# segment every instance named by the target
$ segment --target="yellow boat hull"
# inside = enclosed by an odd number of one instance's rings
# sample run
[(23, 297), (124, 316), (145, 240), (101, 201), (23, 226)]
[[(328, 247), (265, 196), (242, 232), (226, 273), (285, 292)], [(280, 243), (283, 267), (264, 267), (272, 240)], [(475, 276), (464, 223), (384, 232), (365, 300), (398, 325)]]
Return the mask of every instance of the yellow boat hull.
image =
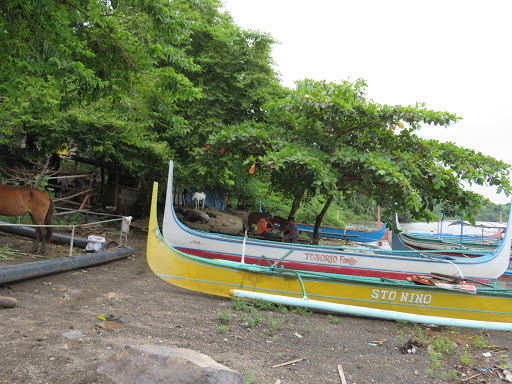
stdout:
[(221, 260), (211, 260), (185, 254), (178, 251), (165, 241), (158, 226), (156, 214), (157, 188), (155, 184), (150, 218), (147, 248), (147, 257), (149, 266), (157, 276), (174, 285), (191, 290), (229, 298), (229, 291), (235, 289), (302, 299), (306, 294), (309, 299), (339, 304), (393, 311), (411, 314), (490, 322), (509, 323), (512, 331), (512, 296), (510, 292), (497, 292), (490, 289), (481, 289), (475, 294), (447, 290), (434, 287), (417, 285), (403, 281), (335, 275), (302, 273), (289, 270), (285, 271)]

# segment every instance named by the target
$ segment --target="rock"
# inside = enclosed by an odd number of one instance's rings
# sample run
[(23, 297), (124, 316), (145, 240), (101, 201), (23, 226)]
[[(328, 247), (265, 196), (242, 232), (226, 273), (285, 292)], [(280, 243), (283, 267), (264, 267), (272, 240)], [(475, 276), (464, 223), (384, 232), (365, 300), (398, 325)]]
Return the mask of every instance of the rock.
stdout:
[(73, 330), (63, 333), (62, 336), (64, 336), (66, 338), (73, 340), (78, 340), (83, 337), (84, 337), (84, 335), (81, 331), (77, 330)]
[(107, 296), (107, 300), (117, 301), (120, 300), (120, 299), (117, 293), (113, 292), (108, 292), (106, 298)]
[[(222, 365), (205, 355), (189, 349), (181, 348), (168, 348), (151, 345), (129, 345), (123, 350), (103, 360), (97, 369), (98, 373), (106, 375), (116, 384), (132, 383), (137, 384), (152, 384), (169, 382), (175, 384), (243, 384), (243, 379), (241, 374)], [(168, 380), (172, 377), (172, 381)]]
[(0, 296), (0, 307), (13, 308), (17, 305), (17, 299), (10, 297), (8, 297)]
[(205, 223), (205, 224), (209, 222), (210, 218), (207, 214), (201, 211), (194, 209), (190, 209), (185, 211), (184, 215), (186, 219), (192, 222), (198, 222)]

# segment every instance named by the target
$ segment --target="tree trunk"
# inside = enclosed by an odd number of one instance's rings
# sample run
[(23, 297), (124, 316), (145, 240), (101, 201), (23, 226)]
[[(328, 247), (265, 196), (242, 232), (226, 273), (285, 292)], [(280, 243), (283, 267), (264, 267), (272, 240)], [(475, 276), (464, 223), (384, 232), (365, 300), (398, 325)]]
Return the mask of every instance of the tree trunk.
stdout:
[(34, 183), (33, 189), (34, 188), (36, 188), (37, 189), (43, 177), (47, 171), (48, 169), (49, 163), (50, 165), (51, 156), (47, 156), (47, 160), (41, 172), (38, 176)]
[(313, 235), (313, 244), (318, 244), (319, 242), (319, 229), (324, 216), (331, 204), (333, 200), (334, 196), (332, 194), (327, 200), (322, 210), (317, 216), (315, 221), (315, 225)]
[(290, 217), (294, 217), (296, 213), (300, 206), (301, 201), (307, 188), (305, 186), (295, 195), (294, 199), (289, 216)]

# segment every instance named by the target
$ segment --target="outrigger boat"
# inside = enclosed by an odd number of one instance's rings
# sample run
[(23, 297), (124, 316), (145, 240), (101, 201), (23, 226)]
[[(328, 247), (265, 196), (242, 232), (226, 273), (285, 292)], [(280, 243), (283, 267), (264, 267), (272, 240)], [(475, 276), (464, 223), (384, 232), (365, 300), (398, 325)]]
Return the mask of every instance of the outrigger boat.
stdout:
[[(478, 257), (497, 250), (502, 244), (502, 240), (488, 237), (484, 238), (469, 237), (450, 235), (434, 236), (430, 234), (406, 232), (401, 229), (399, 222), (396, 216), (394, 225), (397, 230), (393, 232), (392, 244), (394, 249), (409, 250), (415, 250), (435, 252), (441, 251), (453, 255), (463, 255), (467, 257)], [(512, 257), (509, 258), (509, 264), (504, 274), (508, 275), (512, 275)], [(509, 254), (512, 256), (512, 248)]]
[[(375, 231), (370, 232), (362, 231), (352, 230), (345, 228), (339, 228), (328, 226), (321, 226), (319, 229), (319, 236), (326, 238), (331, 238), (343, 240), (348, 240), (358, 242), (375, 242), (380, 240), (384, 237), (385, 233), (385, 227), (383, 224), (380, 228)], [(314, 225), (302, 223), (296, 223), (297, 226), (300, 232), (303, 232), (309, 235), (313, 235), (314, 229)]]
[(448, 236), (433, 236), (429, 234), (413, 233), (407, 232), (402, 230), (395, 214), (395, 227), (397, 230), (397, 237), (405, 244), (415, 249), (426, 250), (438, 250), (442, 251), (455, 250), (469, 250), (486, 252), (493, 251), (502, 244), (502, 239), (488, 238), (476, 238), (458, 237), (454, 235)]
[[(359, 248), (324, 246), (270, 241), (197, 231), (186, 226), (178, 220), (173, 207), (172, 191), (173, 175), (173, 163), (170, 162), (163, 226), (163, 236), (166, 242), (177, 250), (187, 254), (209, 259), (218, 259), (255, 264), (262, 264), (299, 270), (361, 276), (406, 279), (414, 275), (437, 273), (487, 281), (496, 279), (504, 273), (508, 266), (508, 254), (502, 247), (475, 258), (450, 256), (429, 252), (364, 249)], [(506, 248), (510, 249), (510, 235), (503, 240)]]
[[(463, 291), (445, 289), (434, 286), (417, 285), (407, 281), (323, 273), (279, 267), (277, 261), (270, 266), (266, 266), (226, 260), (216, 260), (180, 252), (160, 231), (157, 220), (157, 198), (158, 184), (154, 183), (147, 246), (147, 258), (149, 266), (157, 276), (174, 285), (191, 290), (224, 297), (230, 296), (268, 301), (283, 304), (355, 315), (460, 327), (469, 327), (512, 331), (512, 290), (499, 290), (489, 286), (465, 290), (464, 286), (449, 286)], [(507, 231), (504, 246), (510, 247), (511, 236)], [(171, 200), (167, 199), (166, 210), (172, 209)], [(182, 229), (177, 234), (183, 236)], [(171, 223), (172, 230), (176, 229)]]

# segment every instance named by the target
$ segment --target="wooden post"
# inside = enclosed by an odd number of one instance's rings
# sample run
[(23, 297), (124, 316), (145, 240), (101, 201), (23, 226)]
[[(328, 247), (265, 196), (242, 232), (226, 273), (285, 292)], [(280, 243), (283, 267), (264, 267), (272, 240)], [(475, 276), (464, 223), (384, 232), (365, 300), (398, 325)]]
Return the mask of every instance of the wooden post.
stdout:
[(119, 172), (117, 172), (116, 175), (115, 193), (114, 202), (114, 208), (115, 206), (117, 210), (118, 189), (119, 175)]

